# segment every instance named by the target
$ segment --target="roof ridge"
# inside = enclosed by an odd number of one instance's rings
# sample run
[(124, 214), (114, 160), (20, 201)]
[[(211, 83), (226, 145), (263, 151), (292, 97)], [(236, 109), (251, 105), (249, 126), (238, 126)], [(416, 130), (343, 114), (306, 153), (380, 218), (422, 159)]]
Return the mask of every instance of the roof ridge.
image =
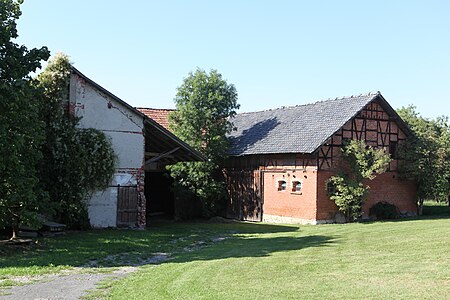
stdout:
[(275, 108), (271, 108), (257, 111), (247, 112), (237, 113), (240, 115), (259, 113), (284, 109), (290, 109), (298, 107), (302, 107), (312, 105), (329, 101), (335, 101), (339, 100), (348, 99), (366, 96), (376, 96), (381, 95), (381, 91), (376, 91), (374, 92), (362, 93), (358, 95), (344, 96), (333, 98), (329, 98), (322, 100), (317, 100), (314, 102), (307, 103), (294, 105), (277, 107)]
[(177, 109), (169, 108), (158, 108), (142, 107), (134, 107), (137, 109), (142, 109), (157, 110), (169, 110), (173, 111)]

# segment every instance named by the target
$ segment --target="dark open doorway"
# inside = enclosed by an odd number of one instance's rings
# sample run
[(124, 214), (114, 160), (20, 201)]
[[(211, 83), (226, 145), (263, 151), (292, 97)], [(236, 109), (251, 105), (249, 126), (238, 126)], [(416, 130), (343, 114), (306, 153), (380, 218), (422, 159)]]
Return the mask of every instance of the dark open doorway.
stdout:
[(174, 194), (171, 188), (173, 180), (167, 172), (146, 172), (145, 177), (145, 186), (146, 208), (146, 215), (147, 223), (152, 222), (152, 220), (169, 219), (174, 219)]
[(152, 221), (164, 219), (173, 220), (182, 208), (175, 204), (175, 197), (172, 189), (173, 181), (165, 169), (166, 166), (182, 162), (205, 161), (205, 157), (193, 149), (151, 118), (144, 118), (145, 129), (144, 131), (145, 137), (145, 186), (144, 190), (146, 201), (146, 222), (149, 226)]

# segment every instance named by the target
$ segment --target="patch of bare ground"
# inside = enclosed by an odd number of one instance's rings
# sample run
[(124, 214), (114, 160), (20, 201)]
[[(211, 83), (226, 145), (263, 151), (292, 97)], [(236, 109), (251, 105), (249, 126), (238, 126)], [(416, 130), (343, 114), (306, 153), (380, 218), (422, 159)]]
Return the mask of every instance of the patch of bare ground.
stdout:
[[(106, 280), (118, 280), (136, 271), (142, 266), (153, 265), (157, 265), (170, 259), (172, 254), (168, 253), (155, 253), (150, 256), (143, 256), (136, 253), (119, 253), (121, 254), (110, 255), (97, 260), (91, 260), (82, 266), (62, 271), (56, 274), (52, 274), (32, 276), (15, 276), (0, 280), (0, 285), (7, 280), (9, 287), (0, 288), (0, 299), (50, 299), (54, 300), (59, 299), (79, 299), (96, 290), (98, 284)], [(197, 251), (209, 245), (220, 242), (228, 238), (227, 236), (220, 236), (204, 241), (197, 241), (190, 245), (183, 248), (180, 252), (188, 252)]]

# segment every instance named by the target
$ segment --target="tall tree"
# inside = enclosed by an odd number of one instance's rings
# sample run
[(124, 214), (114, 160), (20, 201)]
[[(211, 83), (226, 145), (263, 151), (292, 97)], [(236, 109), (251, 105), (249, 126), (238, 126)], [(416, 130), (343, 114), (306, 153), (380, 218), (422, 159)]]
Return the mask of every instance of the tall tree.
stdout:
[(450, 194), (450, 126), (448, 118), (443, 116), (435, 119), (428, 119), (421, 116), (413, 105), (408, 107), (399, 109), (398, 112), (401, 117), (410, 127), (415, 134), (401, 150), (405, 159), (404, 163), (400, 165), (401, 174), (405, 177), (412, 178), (416, 180), (418, 184), (418, 194), (419, 214), (421, 213), (424, 200), (447, 201)]
[(175, 134), (194, 148), (206, 156), (207, 162), (179, 163), (169, 167), (172, 177), (182, 186), (189, 189), (202, 200), (205, 215), (213, 215), (219, 213), (223, 206), (226, 193), (225, 184), (223, 180), (222, 167), (229, 146), (227, 136), (233, 129), (233, 125), (229, 118), (234, 116), (239, 106), (237, 102), (237, 91), (233, 84), (228, 84), (216, 70), (212, 70), (208, 73), (198, 68), (194, 73), (189, 74), (178, 89), (175, 99), (176, 110), (170, 117), (170, 125)]
[(18, 36), (16, 25), (16, 20), (21, 16), (20, 5), (23, 1), (5, 0), (0, 0), (0, 112), (0, 228), (8, 225), (13, 227), (12, 239), (16, 237), (16, 233), (19, 223), (29, 223), (36, 219), (36, 214), (39, 205), (37, 188), (36, 165), (41, 157), (40, 146), (43, 140), (43, 130), (44, 126), (39, 117), (40, 96), (33, 84), (30, 73), (41, 67), (41, 61), (49, 58), (49, 52), (46, 47), (28, 50), (25, 46), (16, 44), (14, 41)]

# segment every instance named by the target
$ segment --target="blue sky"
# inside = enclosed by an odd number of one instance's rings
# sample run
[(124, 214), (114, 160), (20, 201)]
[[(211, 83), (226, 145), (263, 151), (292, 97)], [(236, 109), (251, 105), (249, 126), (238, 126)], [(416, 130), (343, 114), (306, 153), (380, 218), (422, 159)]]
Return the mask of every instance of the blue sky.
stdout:
[(198, 67), (206, 70), (217, 69), (229, 83), (233, 83), (237, 89), (242, 112), (307, 103), (325, 99), (359, 94), (379, 90), (395, 109), (413, 103), (424, 117), (432, 117), (450, 114), (450, 1), (383, 1), (267, 1), (235, 0), (185, 1), (43, 0), (25, 0), (22, 9), (23, 14), (18, 23), (19, 37), (18, 42), (30, 48), (45, 45), (54, 53), (61, 51), (69, 55), (76, 68), (101, 85), (133, 106), (174, 108), (173, 99), (177, 88), (188, 73)]

